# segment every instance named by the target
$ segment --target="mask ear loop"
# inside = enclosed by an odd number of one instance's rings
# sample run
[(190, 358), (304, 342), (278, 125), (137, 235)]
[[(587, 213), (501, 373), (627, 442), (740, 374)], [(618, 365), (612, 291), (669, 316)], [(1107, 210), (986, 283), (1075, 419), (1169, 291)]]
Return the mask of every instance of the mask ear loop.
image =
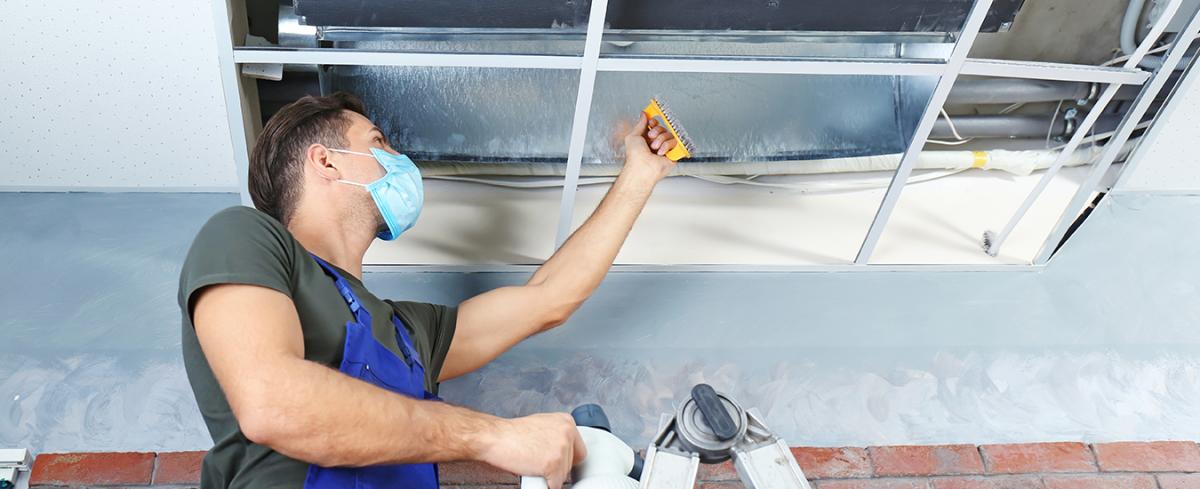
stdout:
[[(355, 151), (335, 148), (325, 148), (329, 151), (339, 153), (350, 154), (370, 157), (374, 158), (374, 155)], [(369, 188), (369, 184), (364, 184), (347, 180), (342, 179), (338, 179), (334, 181), (336, 182), (353, 185), (364, 188)]]
[(374, 158), (374, 155), (367, 153), (360, 152), (349, 150), (334, 148), (326, 148), (328, 151), (349, 154), (371, 157)]

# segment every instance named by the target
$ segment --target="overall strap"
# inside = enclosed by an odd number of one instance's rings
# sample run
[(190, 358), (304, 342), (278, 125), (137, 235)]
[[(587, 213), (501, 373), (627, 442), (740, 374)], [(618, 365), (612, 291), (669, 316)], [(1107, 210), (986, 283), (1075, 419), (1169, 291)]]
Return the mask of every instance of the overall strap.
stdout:
[(338, 271), (329, 264), (314, 254), (310, 254), (318, 264), (319, 264), (326, 274), (330, 276), (333, 280), (336, 288), (346, 303), (359, 324), (371, 327), (371, 318), (370, 313), (360, 302), (348, 284)]

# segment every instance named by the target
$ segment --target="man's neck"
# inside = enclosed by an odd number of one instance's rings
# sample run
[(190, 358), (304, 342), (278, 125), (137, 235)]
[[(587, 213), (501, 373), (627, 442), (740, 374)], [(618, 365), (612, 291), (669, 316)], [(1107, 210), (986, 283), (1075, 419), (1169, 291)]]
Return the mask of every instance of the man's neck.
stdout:
[(363, 219), (343, 218), (333, 215), (329, 208), (318, 208), (314, 209), (299, 209), (287, 226), (289, 230), (305, 249), (362, 281), (362, 263), (367, 249), (375, 237), (373, 231), (368, 231), (371, 225), (359, 221)]

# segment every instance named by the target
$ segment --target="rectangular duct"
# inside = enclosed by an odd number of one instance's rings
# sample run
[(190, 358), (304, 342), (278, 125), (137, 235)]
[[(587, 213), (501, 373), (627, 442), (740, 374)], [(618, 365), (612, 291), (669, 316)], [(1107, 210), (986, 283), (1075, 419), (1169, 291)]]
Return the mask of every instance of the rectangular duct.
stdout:
[[(841, 32), (958, 32), (972, 5), (972, 0), (808, 0), (801, 2), (770, 0), (758, 2), (717, 2), (698, 0), (661, 0), (657, 1), (613, 0), (608, 3), (607, 22), (609, 29), (814, 31)], [(586, 24), (591, 1), (579, 0), (523, 0), (500, 2), (477, 0), (450, 2), (430, 2), (422, 0), (361, 0), (354, 2), (335, 0), (295, 0), (296, 13), (304, 17), (306, 25), (317, 26), (471, 28), (583, 28)], [(995, 0), (982, 26), (983, 33), (1006, 30), (1025, 0)]]

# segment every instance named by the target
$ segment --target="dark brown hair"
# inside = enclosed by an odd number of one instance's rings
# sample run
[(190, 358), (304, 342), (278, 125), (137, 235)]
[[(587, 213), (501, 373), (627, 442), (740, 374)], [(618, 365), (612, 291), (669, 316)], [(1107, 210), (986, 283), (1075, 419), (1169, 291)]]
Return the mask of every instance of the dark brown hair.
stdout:
[(344, 147), (347, 143), (345, 134), (352, 122), (342, 112), (346, 110), (365, 115), (365, 107), (356, 96), (342, 91), (331, 95), (316, 97), (309, 95), (285, 106), (272, 116), (255, 142), (249, 161), (248, 189), (255, 207), (286, 225), (291, 218), (302, 191), (303, 164), (306, 149), (312, 144), (322, 144), (329, 147)]

